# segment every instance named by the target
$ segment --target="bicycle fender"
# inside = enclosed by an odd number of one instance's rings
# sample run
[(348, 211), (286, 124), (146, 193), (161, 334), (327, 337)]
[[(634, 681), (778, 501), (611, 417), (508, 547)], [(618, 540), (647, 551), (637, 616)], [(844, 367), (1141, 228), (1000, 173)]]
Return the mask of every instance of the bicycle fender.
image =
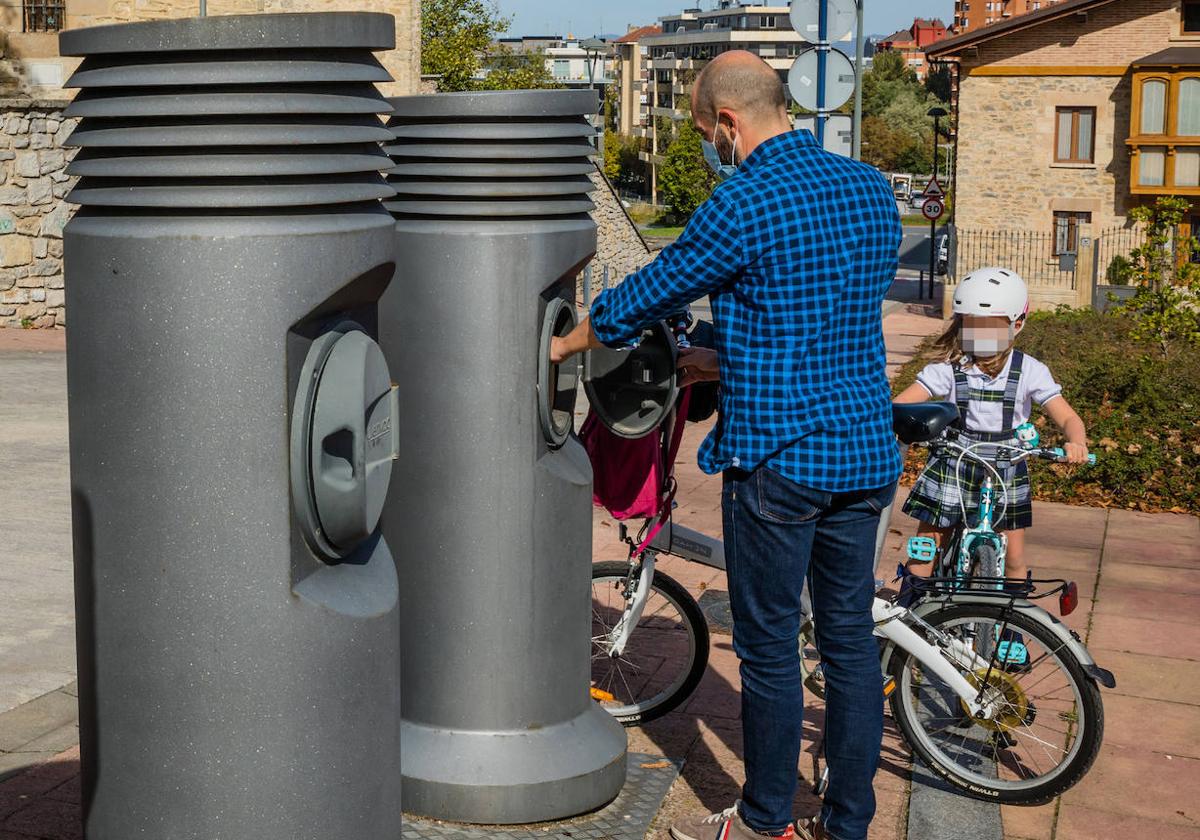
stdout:
[[(1012, 607), (1049, 630), (1076, 658), (1084, 672), (1097, 683), (1112, 690), (1116, 684), (1114, 674), (1098, 665), (1078, 635), (1060, 620), (1041, 607), (1027, 600), (1017, 599)], [(993, 596), (956, 593), (951, 596), (927, 598), (911, 610), (917, 617), (922, 618), (945, 607), (965, 603), (995, 606), (998, 600)], [(895, 644), (889, 641), (881, 655), (881, 666), (884, 673), (888, 673), (891, 659), (895, 652)]]

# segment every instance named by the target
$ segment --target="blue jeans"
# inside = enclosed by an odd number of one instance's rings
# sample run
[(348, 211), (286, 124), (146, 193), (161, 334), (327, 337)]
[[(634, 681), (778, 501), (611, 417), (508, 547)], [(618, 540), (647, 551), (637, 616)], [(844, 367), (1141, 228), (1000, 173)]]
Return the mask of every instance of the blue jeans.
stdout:
[(753, 830), (777, 834), (790, 824), (801, 748), (803, 703), (798, 643), (802, 591), (806, 576), (810, 584), (826, 687), (825, 754), (830, 777), (821, 817), (827, 834), (838, 840), (864, 840), (875, 811), (873, 779), (879, 760), (883, 721), (883, 697), (878, 642), (873, 638), (874, 548), (880, 514), (894, 496), (894, 486), (867, 491), (832, 494), (799, 485), (766, 466), (751, 473), (735, 470), (725, 471), (722, 499), (725, 553), (734, 628), (734, 646), (740, 662), (745, 780), (740, 815)]

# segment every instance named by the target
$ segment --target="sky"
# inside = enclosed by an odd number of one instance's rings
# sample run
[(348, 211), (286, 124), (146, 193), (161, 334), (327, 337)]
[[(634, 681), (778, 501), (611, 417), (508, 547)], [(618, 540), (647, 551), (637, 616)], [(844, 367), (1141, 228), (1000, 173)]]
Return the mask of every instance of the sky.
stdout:
[[(509, 36), (544, 34), (572, 35), (582, 38), (603, 34), (624, 34), (629, 24), (644, 25), (655, 23), (659, 16), (677, 13), (686, 7), (715, 8), (715, 0), (569, 0), (495, 0), (502, 14), (513, 19)], [(865, 30), (872, 35), (886, 35), (910, 25), (914, 17), (940, 17), (948, 24), (952, 18), (953, 0), (865, 0)], [(772, 5), (786, 5), (785, 0), (771, 0)]]

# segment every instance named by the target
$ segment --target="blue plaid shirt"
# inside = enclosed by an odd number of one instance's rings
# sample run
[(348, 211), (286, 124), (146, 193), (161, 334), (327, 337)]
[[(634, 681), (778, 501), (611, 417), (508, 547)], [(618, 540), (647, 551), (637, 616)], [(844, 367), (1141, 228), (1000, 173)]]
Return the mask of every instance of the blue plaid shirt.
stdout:
[(895, 275), (902, 230), (892, 192), (882, 175), (867, 165), (821, 150), (810, 132), (798, 130), (764, 141), (693, 215), (681, 237), (644, 268), (596, 298), (590, 314), (596, 336), (608, 346), (626, 345), (645, 326), (679, 311), (704, 295), (710, 295), (716, 331), (721, 383), (718, 424), (699, 449), (699, 466), (710, 475), (732, 467), (751, 471), (764, 464), (796, 482), (828, 493), (872, 489), (895, 482), (902, 466), (892, 430), (891, 401), (882, 328), (882, 301)]

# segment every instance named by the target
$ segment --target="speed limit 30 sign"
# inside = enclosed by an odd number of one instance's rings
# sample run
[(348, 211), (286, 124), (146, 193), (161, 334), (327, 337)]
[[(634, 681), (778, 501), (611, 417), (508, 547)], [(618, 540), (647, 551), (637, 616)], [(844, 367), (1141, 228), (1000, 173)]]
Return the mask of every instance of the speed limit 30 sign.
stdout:
[(943, 201), (935, 197), (926, 199), (922, 205), (922, 215), (927, 219), (931, 221), (936, 221), (944, 214), (945, 208)]

